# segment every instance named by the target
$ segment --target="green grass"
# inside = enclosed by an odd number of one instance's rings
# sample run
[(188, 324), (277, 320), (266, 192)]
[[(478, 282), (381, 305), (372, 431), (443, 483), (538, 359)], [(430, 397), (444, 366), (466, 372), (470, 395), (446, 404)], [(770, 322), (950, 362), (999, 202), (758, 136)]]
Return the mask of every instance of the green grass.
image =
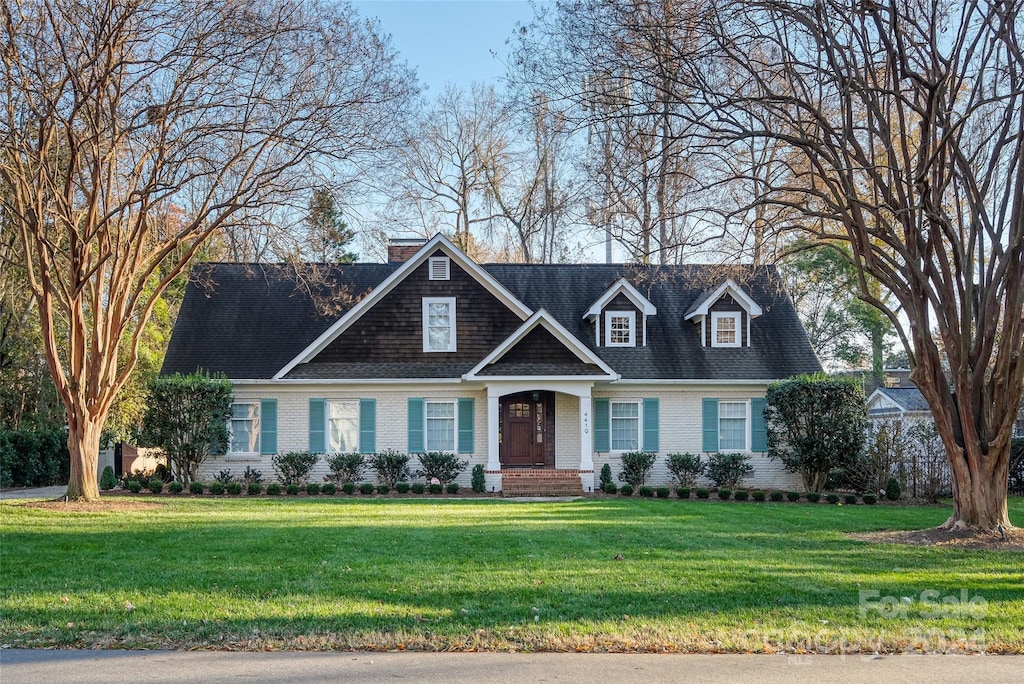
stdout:
[[(867, 544), (847, 538), (843, 532), (930, 527), (947, 519), (948, 508), (748, 504), (648, 499), (592, 499), (569, 503), (511, 503), (499, 500), (225, 499), (155, 499), (156, 509), (130, 512), (67, 513), (12, 504), (0, 504), (0, 644), (23, 647), (70, 647), (376, 649), (846, 652), (917, 650), (1024, 652), (1024, 555), (1019, 553)], [(981, 610), (936, 609), (927, 590), (940, 600), (981, 597)], [(861, 590), (893, 598), (889, 614), (860, 608)], [(1011, 520), (1024, 520), (1024, 499), (1011, 499)]]

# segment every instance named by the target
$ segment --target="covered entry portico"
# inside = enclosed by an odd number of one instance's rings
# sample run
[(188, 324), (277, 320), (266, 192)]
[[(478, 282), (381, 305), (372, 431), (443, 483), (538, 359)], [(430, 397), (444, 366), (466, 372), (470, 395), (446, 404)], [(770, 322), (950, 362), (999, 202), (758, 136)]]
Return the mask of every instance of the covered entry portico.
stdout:
[[(502, 491), (502, 473), (506, 470), (529, 469), (547, 469), (577, 471), (584, 493), (593, 491), (594, 482), (591, 427), (591, 400), (593, 380), (510, 380), (487, 383), (487, 411), (488, 459), (485, 471), (487, 491)], [(563, 405), (567, 400), (578, 405), (578, 428), (571, 425), (559, 425), (556, 415), (556, 402)], [(558, 443), (559, 434), (567, 442), (571, 442), (572, 453)], [(571, 434), (566, 430), (578, 430), (578, 439), (567, 439)]]

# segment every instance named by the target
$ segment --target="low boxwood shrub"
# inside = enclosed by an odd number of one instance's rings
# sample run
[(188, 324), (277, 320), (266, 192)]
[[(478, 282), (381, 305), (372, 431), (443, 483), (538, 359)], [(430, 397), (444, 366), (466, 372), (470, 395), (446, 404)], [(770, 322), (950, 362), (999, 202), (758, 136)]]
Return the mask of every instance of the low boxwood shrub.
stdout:
[(691, 489), (688, 487), (678, 487), (676, 490), (677, 497), (681, 499), (689, 499), (691, 494)]
[(436, 483), (431, 483), (429, 486), (429, 492), (432, 494), (437, 495), (442, 493), (444, 488), (442, 484)]
[(342, 490), (345, 494), (352, 495), (356, 490), (356, 486), (354, 482), (349, 481), (342, 484)]
[(410, 483), (406, 482), (397, 482), (396, 485), (396, 491), (401, 494), (407, 494), (410, 490)]
[(612, 494), (616, 494), (618, 490), (617, 485), (613, 482), (609, 482), (603, 483), (602, 488), (605, 493)]
[(756, 502), (763, 502), (767, 499), (767, 494), (761, 490), (756, 490), (751, 493), (751, 498)]
[(333, 482), (326, 482), (322, 487), (322, 492), (326, 495), (335, 495), (337, 491), (337, 485)]
[(267, 485), (266, 492), (268, 496), (279, 496), (282, 491), (281, 485), (275, 482)]
[(719, 488), (717, 493), (719, 500), (729, 500), (732, 496), (732, 491), (727, 488)]
[(847, 494), (843, 498), (845, 504), (851, 505), (856, 504), (858, 500), (857, 496), (854, 494)]
[(623, 496), (632, 496), (634, 490), (632, 485), (627, 483), (623, 484), (619, 491)]
[(738, 501), (745, 501), (749, 499), (750, 493), (746, 490), (737, 490), (734, 495), (734, 499)]
[(422, 494), (426, 491), (426, 487), (424, 483), (417, 482), (417, 483), (412, 484), (411, 489), (414, 494)]
[(877, 496), (870, 494), (863, 494), (862, 499), (863, 503), (869, 505), (873, 505), (877, 503)]
[(100, 477), (99, 486), (101, 490), (106, 491), (112, 490), (117, 485), (117, 479), (114, 473), (113, 467), (108, 465), (104, 469)]
[(643, 485), (639, 487), (638, 492), (641, 497), (652, 498), (655, 493), (653, 488), (649, 486)]
[(226, 484), (226, 490), (229, 495), (237, 496), (241, 494), (243, 489), (242, 483), (236, 481)]
[(300, 488), (299, 484), (295, 483), (291, 483), (286, 485), (286, 491), (287, 495), (292, 496), (297, 496), (300, 492)]
[(321, 488), (320, 483), (307, 483), (306, 488), (306, 493), (311, 496), (319, 495)]
[(189, 493), (198, 495), (204, 493), (204, 485), (202, 482), (194, 481), (189, 484)]
[(840, 499), (839, 495), (834, 493), (830, 493), (826, 495), (826, 501), (830, 504), (837, 504)]
[(127, 483), (127, 487), (128, 491), (134, 494), (140, 493), (142, 489), (142, 484), (136, 480), (129, 480)]
[(184, 489), (184, 486), (181, 482), (175, 481), (169, 484), (169, 491), (173, 494), (178, 494), (182, 493)]
[(446, 485), (446, 490), (448, 494), (457, 494), (460, 488), (459, 484), (455, 482), (451, 482)]
[(821, 498), (821, 493), (817, 492), (810, 491), (805, 493), (805, 497), (808, 502), (813, 503), (818, 503)]
[(703, 487), (699, 487), (695, 489), (696, 498), (701, 499), (708, 499), (710, 495), (710, 489)]
[(156, 478), (151, 478), (147, 484), (149, 490), (153, 493), (161, 493), (164, 487), (164, 483), (162, 479)]
[(219, 481), (215, 481), (210, 484), (209, 490), (211, 494), (216, 495), (223, 495), (226, 487), (224, 483)]
[(660, 486), (655, 490), (658, 498), (668, 498), (671, 492), (670, 488), (666, 486)]
[(376, 488), (377, 494), (387, 494), (391, 491), (389, 485), (385, 484), (379, 484)]
[(786, 491), (786, 497), (790, 502), (794, 502), (798, 501), (801, 497), (800, 493), (795, 491)]
[(769, 497), (771, 501), (776, 502), (780, 502), (784, 499), (784, 495), (782, 491), (775, 490), (770, 493)]
[(253, 481), (247, 484), (247, 493), (252, 496), (259, 495), (262, 491), (262, 486), (259, 482)]
[(359, 485), (359, 490), (361, 494), (368, 495), (373, 494), (375, 490), (374, 484), (368, 482), (364, 482)]

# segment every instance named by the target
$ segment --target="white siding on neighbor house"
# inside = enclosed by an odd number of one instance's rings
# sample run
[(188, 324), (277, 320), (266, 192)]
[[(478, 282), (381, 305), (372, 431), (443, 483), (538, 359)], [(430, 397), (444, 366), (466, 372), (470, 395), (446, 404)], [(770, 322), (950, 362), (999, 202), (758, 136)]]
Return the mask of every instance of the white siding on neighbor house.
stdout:
[[(277, 399), (277, 445), (279, 453), (308, 450), (309, 444), (309, 399), (345, 400), (376, 399), (376, 451), (392, 449), (404, 453), (408, 452), (408, 399), (413, 398), (442, 399), (474, 398), (474, 453), (460, 455), (461, 459), (469, 461), (469, 465), (456, 481), (462, 486), (470, 486), (472, 466), (487, 463), (486, 392), (450, 386), (417, 386), (401, 388), (359, 385), (319, 385), (311, 387), (292, 387), (281, 385), (262, 390), (249, 386), (235, 387), (235, 401)], [(273, 481), (275, 477), (271, 455), (235, 456), (229, 454), (210, 457), (199, 469), (199, 480), (209, 481), (222, 470), (228, 469), (239, 479), (247, 467), (261, 470), (264, 481)], [(310, 482), (321, 482), (329, 470), (322, 457), (310, 475)], [(364, 469), (364, 481), (376, 482), (372, 468)], [(418, 462), (414, 457), (410, 462), (413, 472), (418, 468)]]
[[(593, 396), (597, 398), (630, 399), (657, 398), (659, 402), (659, 450), (649, 481), (652, 486), (670, 485), (671, 479), (666, 466), (668, 454), (688, 452), (701, 455), (706, 461), (708, 454), (702, 451), (702, 401), (706, 396), (725, 401), (743, 401), (764, 396), (767, 385), (732, 386), (694, 385), (685, 387), (657, 385), (624, 385), (605, 388), (595, 388)], [(766, 454), (752, 453), (750, 463), (756, 470), (741, 482), (743, 487), (783, 489), (803, 489), (799, 475), (787, 472), (780, 461), (768, 458)], [(621, 470), (621, 452), (594, 453), (595, 479), (606, 462), (610, 465), (614, 481), (619, 485), (618, 474)], [(697, 484), (710, 487), (710, 481), (703, 477)]]

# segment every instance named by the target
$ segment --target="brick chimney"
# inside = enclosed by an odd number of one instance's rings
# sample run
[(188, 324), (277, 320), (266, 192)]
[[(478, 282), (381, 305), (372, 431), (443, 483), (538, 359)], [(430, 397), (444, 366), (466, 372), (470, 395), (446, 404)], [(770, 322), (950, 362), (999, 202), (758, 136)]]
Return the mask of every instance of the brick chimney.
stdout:
[(425, 238), (396, 238), (389, 239), (388, 248), (388, 264), (397, 264), (406, 262), (415, 255), (426, 242)]

